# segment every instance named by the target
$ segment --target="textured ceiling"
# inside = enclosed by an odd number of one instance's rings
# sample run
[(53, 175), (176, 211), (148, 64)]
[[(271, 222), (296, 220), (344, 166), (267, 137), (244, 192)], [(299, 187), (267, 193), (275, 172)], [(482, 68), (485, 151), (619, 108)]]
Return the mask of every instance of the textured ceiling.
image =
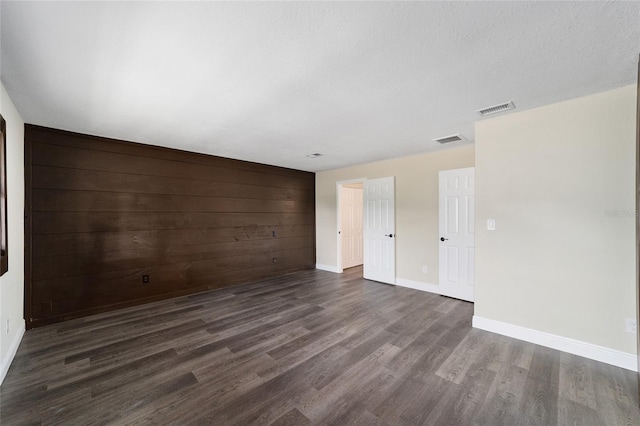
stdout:
[[(472, 141), (476, 109), (512, 100), (520, 110), (634, 83), (640, 46), (640, 3), (636, 2), (356, 2), (352, 3), (306, 2), (1, 2), (1, 80), (27, 123), (306, 170), (317, 171), (443, 148), (430, 139), (460, 132)], [(316, 159), (305, 157), (315, 151), (325, 155)]]

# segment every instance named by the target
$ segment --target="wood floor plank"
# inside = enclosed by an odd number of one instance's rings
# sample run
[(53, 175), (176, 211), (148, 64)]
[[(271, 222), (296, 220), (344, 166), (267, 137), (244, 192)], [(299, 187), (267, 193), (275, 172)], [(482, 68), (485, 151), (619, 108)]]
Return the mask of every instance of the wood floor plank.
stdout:
[(558, 424), (563, 425), (573, 425), (578, 426), (583, 425), (600, 424), (601, 421), (597, 412), (593, 409), (589, 407), (565, 398), (560, 397), (558, 403)]
[(301, 426), (310, 425), (311, 421), (304, 416), (300, 411), (295, 408), (293, 408), (275, 421), (269, 424), (275, 426)]
[(506, 364), (498, 373), (492, 385), (487, 394), (487, 408), (478, 419), (479, 424), (511, 426), (518, 423), (521, 414), (519, 410), (520, 404), (523, 398), (523, 390), (527, 377), (528, 371), (514, 365)]
[(388, 343), (384, 343), (376, 350), (344, 371), (340, 376), (334, 377), (329, 384), (324, 387), (310, 398), (301, 402), (301, 410), (307, 418), (320, 423), (326, 423), (326, 420), (322, 420), (327, 414), (331, 414), (334, 406), (341, 398), (346, 393), (350, 394), (357, 393), (360, 388), (366, 383), (367, 379), (381, 371), (385, 363), (394, 356), (400, 349)]
[(635, 373), (587, 359), (472, 328), (473, 304), (410, 289), (363, 280), (361, 266), (338, 274), (311, 270), (78, 319), (27, 331), (0, 391), (0, 421), (2, 425), (60, 424), (122, 425), (153, 424), (206, 425), (446, 425), (640, 425)]
[(547, 348), (537, 347), (534, 352), (534, 356), (532, 361), (524, 387), (524, 397), (521, 403), (520, 409), (528, 423), (526, 424), (541, 424), (556, 425), (558, 416), (559, 374), (559, 368), (560, 352)]
[(408, 375), (400, 378), (395, 381), (393, 391), (386, 394), (384, 399), (375, 406), (371, 408), (371, 412), (383, 423), (393, 423), (396, 419), (401, 423), (405, 423), (402, 416), (412, 405), (416, 403), (415, 399), (424, 386), (423, 382)]
[(561, 397), (592, 409), (597, 409), (596, 404), (595, 395), (591, 373), (588, 367), (588, 360), (572, 354), (562, 353), (560, 358), (559, 395)]
[(590, 368), (594, 383), (594, 388), (597, 405), (597, 410), (601, 423), (606, 424), (631, 426), (640, 424), (640, 413), (637, 407), (637, 392), (635, 383), (632, 384), (635, 374), (630, 374), (625, 370), (589, 360)]
[(464, 384), (460, 383), (461, 386), (451, 387), (439, 402), (426, 420), (426, 424), (468, 424), (481, 413), (486, 401), (489, 390), (497, 374), (489, 369), (488, 365), (491, 361), (491, 350), (485, 352), (473, 363), (466, 370)]

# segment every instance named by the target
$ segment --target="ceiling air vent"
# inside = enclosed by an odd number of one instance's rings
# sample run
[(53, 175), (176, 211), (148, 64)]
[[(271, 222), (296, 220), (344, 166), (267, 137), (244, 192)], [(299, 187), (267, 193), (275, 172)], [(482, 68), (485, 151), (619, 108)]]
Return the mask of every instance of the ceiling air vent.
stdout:
[(485, 116), (494, 114), (514, 109), (516, 107), (515, 106), (512, 101), (505, 103), (485, 108), (477, 110), (476, 112), (481, 116)]
[(452, 135), (439, 138), (433, 139), (433, 141), (443, 144), (461, 141), (467, 141), (467, 139), (460, 134), (454, 134), (456, 135)]

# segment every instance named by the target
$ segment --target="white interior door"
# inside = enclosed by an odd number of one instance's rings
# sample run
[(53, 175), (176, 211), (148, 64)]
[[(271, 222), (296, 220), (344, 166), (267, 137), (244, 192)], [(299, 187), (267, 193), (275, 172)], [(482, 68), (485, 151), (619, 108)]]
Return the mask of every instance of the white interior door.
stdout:
[(395, 212), (394, 177), (386, 177), (388, 178), (372, 179), (364, 182), (364, 208), (365, 212), (364, 235), (364, 278), (391, 284), (395, 284)]
[(340, 190), (340, 209), (341, 207), (340, 225), (342, 268), (349, 268), (363, 264), (363, 192), (362, 183), (349, 186), (342, 186)]
[(439, 228), (440, 232), (439, 267), (439, 286), (443, 295), (474, 302), (474, 278), (475, 274), (474, 265), (474, 223), (475, 217), (474, 194), (474, 167), (439, 172)]

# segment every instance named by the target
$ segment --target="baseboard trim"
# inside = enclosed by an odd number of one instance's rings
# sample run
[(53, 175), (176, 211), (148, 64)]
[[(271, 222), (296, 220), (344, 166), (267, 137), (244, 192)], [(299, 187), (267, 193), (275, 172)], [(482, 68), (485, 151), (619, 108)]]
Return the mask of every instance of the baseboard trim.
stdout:
[(330, 265), (320, 264), (316, 263), (316, 269), (336, 273), (342, 273), (343, 271), (338, 270), (338, 268), (334, 266)]
[(562, 351), (612, 365), (633, 371), (638, 371), (637, 356), (633, 354), (611, 349), (597, 345), (548, 333), (474, 315), (472, 325), (476, 328), (514, 338), (539, 345)]
[(20, 329), (11, 343), (9, 350), (7, 354), (0, 364), (0, 386), (4, 380), (12, 362), (16, 354), (21, 341), (24, 335), (25, 331), (25, 325), (24, 321), (23, 321)]
[(416, 281), (406, 279), (402, 278), (396, 278), (396, 285), (423, 291), (440, 295), (441, 293), (438, 285)]

